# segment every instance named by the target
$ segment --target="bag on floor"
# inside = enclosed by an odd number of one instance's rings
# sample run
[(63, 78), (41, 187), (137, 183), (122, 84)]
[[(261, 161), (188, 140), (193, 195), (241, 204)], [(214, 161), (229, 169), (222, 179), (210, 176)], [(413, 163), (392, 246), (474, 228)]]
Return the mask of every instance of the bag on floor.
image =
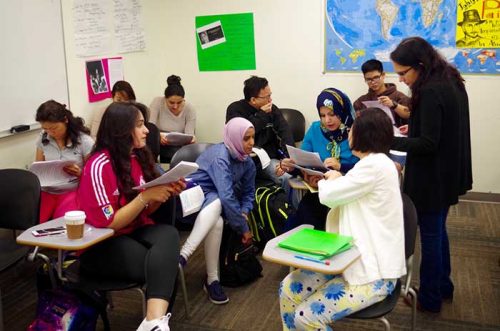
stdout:
[(255, 196), (254, 206), (249, 216), (249, 225), (257, 245), (262, 249), (269, 240), (283, 233), (284, 225), (290, 215), (296, 212), (292, 205), (288, 203), (288, 198), (284, 190), (278, 186), (264, 186), (256, 189)]
[(41, 293), (38, 299), (37, 312), (37, 318), (28, 326), (27, 331), (95, 331), (97, 319), (99, 314), (97, 309), (86, 303), (73, 292), (65, 289), (59, 288), (60, 289), (48, 290)]
[(246, 247), (241, 241), (241, 236), (234, 232), (230, 227), (226, 225), (224, 227), (219, 258), (220, 274), (220, 282), (223, 286), (234, 287), (238, 287), (249, 283), (262, 276), (262, 267), (256, 256), (259, 249), (252, 244)]

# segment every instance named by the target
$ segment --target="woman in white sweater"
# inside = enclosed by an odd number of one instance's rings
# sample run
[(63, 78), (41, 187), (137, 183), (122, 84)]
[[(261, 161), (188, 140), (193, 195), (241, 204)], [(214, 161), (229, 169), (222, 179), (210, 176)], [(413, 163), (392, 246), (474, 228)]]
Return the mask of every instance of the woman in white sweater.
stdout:
[(280, 288), (280, 308), (284, 330), (329, 330), (329, 325), (342, 318), (382, 300), (394, 290), (397, 279), (406, 273), (404, 246), (404, 226), (402, 204), (397, 171), (394, 164), (387, 156), (393, 137), (393, 131), (390, 119), (379, 109), (370, 108), (356, 119), (349, 134), (349, 141), (353, 154), (361, 159), (344, 177), (339, 171), (330, 171), (325, 174), (325, 179), (317, 180), (320, 202), (332, 208), (327, 219), (326, 230), (353, 237), (362, 256), (340, 275), (327, 275), (299, 269), (292, 272), (282, 282)]
[(185, 92), (181, 83), (181, 77), (174, 75), (167, 77), (167, 87), (164, 92), (164, 97), (156, 97), (152, 102), (150, 106), (150, 117), (149, 121), (157, 126), (160, 131), (160, 163), (169, 163), (172, 157), (181, 146), (175, 145), (167, 139), (166, 134), (169, 132), (174, 132), (188, 134), (193, 136), (191, 143), (195, 142), (196, 113), (193, 107), (184, 100)]

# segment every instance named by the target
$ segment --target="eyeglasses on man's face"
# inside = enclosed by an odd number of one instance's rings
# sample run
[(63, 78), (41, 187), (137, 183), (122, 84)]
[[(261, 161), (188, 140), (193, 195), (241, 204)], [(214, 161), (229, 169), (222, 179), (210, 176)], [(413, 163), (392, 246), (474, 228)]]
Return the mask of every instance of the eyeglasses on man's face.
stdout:
[(272, 95), (272, 93), (269, 94), (264, 96), (257, 96), (254, 98), (264, 99), (266, 100), (270, 100)]
[(380, 75), (375, 76), (370, 78), (366, 78), (365, 76), (365, 82), (369, 84), (371, 83), (375, 83), (379, 82), (382, 76)]
[(413, 69), (413, 67), (411, 67), (407, 69), (399, 72), (396, 72), (397, 75), (401, 77), (405, 76), (407, 73)]

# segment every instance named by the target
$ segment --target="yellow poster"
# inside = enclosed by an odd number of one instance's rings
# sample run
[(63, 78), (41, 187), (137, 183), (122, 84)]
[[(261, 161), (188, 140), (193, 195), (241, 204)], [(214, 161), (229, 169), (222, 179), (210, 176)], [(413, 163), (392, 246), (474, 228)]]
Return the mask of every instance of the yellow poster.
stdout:
[(463, 48), (500, 48), (500, 0), (457, 0), (457, 17), (456, 40), (456, 47)]

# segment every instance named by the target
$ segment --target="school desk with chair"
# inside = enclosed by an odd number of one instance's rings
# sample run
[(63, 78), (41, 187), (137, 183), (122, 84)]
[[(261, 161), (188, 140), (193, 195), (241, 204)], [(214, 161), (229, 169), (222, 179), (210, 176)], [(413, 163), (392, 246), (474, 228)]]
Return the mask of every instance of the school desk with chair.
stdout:
[(304, 224), (278, 236), (268, 242), (265, 247), (262, 256), (264, 260), (275, 263), (296, 268), (309, 270), (326, 274), (341, 274), (348, 267), (360, 257), (360, 253), (356, 246), (354, 245), (347, 250), (322, 260), (303, 255), (297, 252), (280, 247), (279, 243), (291, 236), (293, 234), (306, 228), (313, 229), (313, 226), (308, 224)]

